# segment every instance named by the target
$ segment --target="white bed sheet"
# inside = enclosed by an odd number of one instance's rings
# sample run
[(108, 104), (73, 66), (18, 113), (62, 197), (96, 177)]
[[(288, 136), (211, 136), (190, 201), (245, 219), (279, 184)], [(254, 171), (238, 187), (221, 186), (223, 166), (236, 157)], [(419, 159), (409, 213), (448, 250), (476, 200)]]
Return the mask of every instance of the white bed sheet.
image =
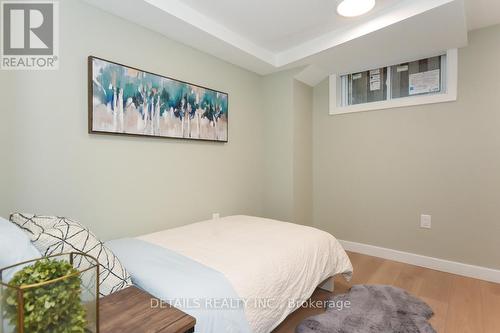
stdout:
[(231, 216), (214, 220), (205, 221), (138, 237), (142, 240), (177, 252), (224, 274), (240, 297), (248, 301), (245, 312), (248, 322), (254, 333), (269, 333), (302, 303), (308, 299), (318, 285), (329, 277), (340, 274), (348, 278), (352, 275), (352, 265), (340, 243), (331, 235), (315, 228), (268, 219), (246, 216)]

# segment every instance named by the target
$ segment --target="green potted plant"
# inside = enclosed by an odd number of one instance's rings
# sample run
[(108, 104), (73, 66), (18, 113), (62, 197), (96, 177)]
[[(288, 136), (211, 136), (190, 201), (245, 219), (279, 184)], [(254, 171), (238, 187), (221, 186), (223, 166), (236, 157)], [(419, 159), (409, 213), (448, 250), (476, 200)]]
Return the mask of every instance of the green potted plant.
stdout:
[[(89, 323), (88, 310), (93, 309), (82, 302), (82, 272), (72, 266), (73, 256), (82, 254), (70, 254), (70, 261), (51, 258), (40, 259), (18, 271), (7, 284), (1, 283), (4, 288), (3, 297), (3, 317), (14, 328), (14, 332), (25, 333), (76, 333), (97, 332), (96, 323)], [(97, 304), (95, 298), (93, 304)], [(98, 309), (94, 306), (93, 310)]]

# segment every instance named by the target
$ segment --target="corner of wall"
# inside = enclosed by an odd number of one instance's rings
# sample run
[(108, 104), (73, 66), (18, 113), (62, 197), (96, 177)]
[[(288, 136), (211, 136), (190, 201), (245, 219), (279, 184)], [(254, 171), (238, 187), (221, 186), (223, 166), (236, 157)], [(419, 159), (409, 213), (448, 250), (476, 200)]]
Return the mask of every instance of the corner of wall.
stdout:
[(264, 213), (266, 217), (278, 219), (308, 225), (312, 225), (312, 127), (312, 88), (294, 78), (297, 73), (296, 69), (273, 74), (263, 77), (263, 94), (265, 101), (266, 122), (265, 127), (265, 160), (266, 165)]

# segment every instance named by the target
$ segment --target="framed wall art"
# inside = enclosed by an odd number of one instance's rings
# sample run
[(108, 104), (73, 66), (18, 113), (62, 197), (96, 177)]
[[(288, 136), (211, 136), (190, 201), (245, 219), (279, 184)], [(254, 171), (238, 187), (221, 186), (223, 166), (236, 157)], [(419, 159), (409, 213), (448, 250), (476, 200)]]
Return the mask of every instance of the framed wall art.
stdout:
[(89, 73), (89, 133), (98, 133), (147, 136), (153, 137), (174, 138), (228, 142), (228, 94), (208, 88), (163, 76), (96, 57), (90, 55), (88, 59)]

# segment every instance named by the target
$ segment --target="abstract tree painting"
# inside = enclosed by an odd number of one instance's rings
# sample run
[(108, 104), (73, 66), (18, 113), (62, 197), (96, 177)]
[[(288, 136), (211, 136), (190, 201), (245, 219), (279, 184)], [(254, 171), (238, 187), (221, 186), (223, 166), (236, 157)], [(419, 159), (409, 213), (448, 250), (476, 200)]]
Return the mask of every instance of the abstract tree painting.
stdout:
[(228, 142), (228, 94), (148, 72), (91, 56), (89, 60), (89, 132), (94, 133), (106, 133), (203, 140)]

